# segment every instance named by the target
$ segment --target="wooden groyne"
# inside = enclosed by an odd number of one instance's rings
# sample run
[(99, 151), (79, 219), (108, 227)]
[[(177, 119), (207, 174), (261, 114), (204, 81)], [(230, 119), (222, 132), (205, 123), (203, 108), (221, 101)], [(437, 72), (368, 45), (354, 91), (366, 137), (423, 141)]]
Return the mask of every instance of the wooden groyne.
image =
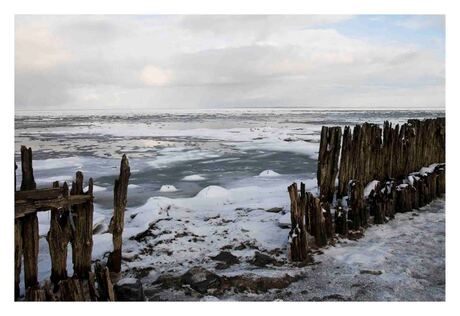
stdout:
[[(96, 262), (93, 269), (92, 255), (93, 241), (93, 216), (94, 208), (93, 181), (91, 177), (88, 181), (88, 189), (84, 191), (84, 177), (82, 172), (76, 171), (75, 180), (72, 184), (70, 190), (66, 182), (61, 185), (56, 181), (51, 188), (37, 189), (33, 174), (32, 159), (32, 150), (22, 145), (21, 150), (22, 181), (20, 191), (16, 191), (16, 175), (15, 179), (15, 300), (20, 300), (21, 270), (21, 265), (23, 261), (23, 268), (25, 295), (25, 301), (115, 301), (111, 274), (119, 275), (121, 267), (121, 239), (129, 176), (129, 164), (125, 155), (122, 159), (119, 178), (115, 180), (114, 201), (115, 208), (109, 231), (113, 234), (114, 249), (111, 255), (108, 266), (100, 262)], [(38, 281), (38, 266), (39, 234), (37, 212), (50, 211), (50, 228), (46, 237), (49, 247), (49, 252), (51, 260), (51, 270), (50, 281), (41, 286)], [(69, 277), (67, 270), (67, 249), (70, 244), (72, 251), (73, 276)]]
[[(366, 123), (354, 126), (353, 130), (347, 125), (342, 133), (341, 127), (323, 127), (321, 133), (317, 176), (319, 191), (318, 197), (306, 191), (303, 182), (299, 193), (295, 183), (288, 187), (291, 204), (291, 218), (292, 226), (289, 236), (291, 261), (303, 261), (310, 247), (321, 247), (333, 242), (335, 235), (354, 239), (362, 236), (364, 229), (371, 224), (382, 224), (394, 217), (396, 212), (405, 212), (425, 206), (434, 199), (445, 194), (445, 118), (422, 120), (411, 120), (400, 126), (385, 122), (382, 129), (379, 125)], [(305, 237), (307, 233), (314, 237), (314, 245), (308, 245)], [(330, 209), (334, 209), (334, 216)]]

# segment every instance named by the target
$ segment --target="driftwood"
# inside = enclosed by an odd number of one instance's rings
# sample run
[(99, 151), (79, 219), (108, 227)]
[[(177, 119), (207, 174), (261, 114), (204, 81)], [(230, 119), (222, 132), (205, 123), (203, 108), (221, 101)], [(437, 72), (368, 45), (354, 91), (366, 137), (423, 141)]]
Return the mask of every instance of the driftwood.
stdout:
[(127, 191), (130, 174), (130, 169), (129, 162), (125, 154), (123, 155), (120, 167), (120, 173), (118, 179), (115, 180), (114, 191), (114, 214), (110, 223), (109, 230), (113, 236), (113, 250), (109, 256), (107, 265), (114, 281), (118, 279), (121, 271), (122, 241), (122, 236), (124, 225), (124, 215), (127, 202)]

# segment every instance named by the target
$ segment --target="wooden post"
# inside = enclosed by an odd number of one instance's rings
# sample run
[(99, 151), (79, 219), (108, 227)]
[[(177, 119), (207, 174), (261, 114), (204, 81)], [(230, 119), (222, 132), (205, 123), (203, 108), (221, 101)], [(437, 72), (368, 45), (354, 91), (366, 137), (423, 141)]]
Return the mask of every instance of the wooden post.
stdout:
[(99, 300), (104, 301), (115, 301), (115, 296), (113, 288), (113, 285), (111, 281), (109, 269), (105, 266), (103, 266), (98, 260), (95, 265), (95, 271), (96, 279), (98, 284)]
[(320, 197), (321, 201), (332, 202), (335, 191), (335, 182), (337, 175), (340, 150), (341, 134), (341, 127), (329, 127), (323, 126), (321, 133), (320, 146), (318, 159), (317, 176), (317, 180), (320, 191)]
[[(305, 206), (302, 199), (299, 199), (297, 188), (297, 184), (293, 183), (292, 185), (288, 187), (288, 190), (291, 202), (291, 229), (289, 234), (290, 248), (290, 255), (292, 261), (303, 261), (307, 259), (307, 253), (308, 247), (306, 237), (306, 231), (304, 222), (305, 214)], [(304, 184), (300, 186), (304, 189)]]
[(113, 250), (109, 256), (107, 265), (113, 281), (117, 280), (119, 278), (121, 270), (122, 242), (122, 236), (124, 225), (124, 215), (127, 203), (127, 197), (128, 185), (130, 174), (130, 169), (129, 162), (125, 154), (123, 155), (120, 167), (120, 173), (118, 179), (115, 180), (114, 191), (114, 213), (110, 223), (109, 230), (113, 236)]
[[(74, 217), (75, 231), (72, 240), (72, 260), (74, 268), (74, 275), (81, 279), (88, 279), (89, 273), (91, 270), (91, 259), (93, 242), (92, 238), (93, 216), (93, 204), (92, 199), (85, 203), (72, 206), (72, 212)], [(83, 174), (79, 170), (76, 174), (76, 181), (73, 183), (71, 193), (75, 195), (84, 194), (92, 196), (93, 186), (93, 182), (92, 178), (89, 179), (88, 188), (89, 186), (88, 192), (84, 193), (83, 190)]]
[(338, 198), (342, 198), (348, 194), (348, 182), (352, 177), (353, 159), (352, 154), (353, 156), (353, 144), (352, 135), (351, 131), (350, 126), (345, 126), (342, 141), (340, 161), (340, 165), (338, 177), (339, 181), (338, 194), (337, 193)]
[(360, 181), (352, 180), (349, 185), (349, 208), (348, 217), (351, 223), (351, 228), (355, 230), (359, 229), (361, 227), (366, 227), (367, 225), (368, 218), (366, 209), (364, 205), (364, 199), (363, 186)]
[(315, 238), (315, 243), (317, 247), (321, 247), (326, 245), (327, 243), (326, 227), (325, 218), (323, 214), (323, 209), (321, 206), (321, 201), (317, 198), (313, 196), (310, 192), (307, 192), (307, 209), (311, 216), (311, 233)]
[[(59, 281), (67, 278), (67, 248), (70, 241), (70, 233), (69, 212), (63, 210), (51, 209), (50, 229), (46, 238), (48, 242), (51, 259), (51, 280), (56, 286)], [(64, 192), (64, 196), (68, 196), (68, 187), (66, 182), (63, 186)], [(53, 182), (53, 188), (59, 188), (59, 182)]]
[[(15, 289), (15, 300), (18, 300), (20, 295), (20, 278), (22, 258), (22, 249), (23, 245), (22, 236), (22, 221), (17, 219), (15, 219), (15, 230), (14, 228), (15, 234)], [(15, 185), (14, 190), (16, 193), (16, 174), (17, 166), (15, 162)]]
[[(32, 213), (24, 216), (23, 220), (22, 233), (24, 264), (24, 268), (25, 288), (33, 287), (34, 288), (38, 287), (38, 254), (39, 242), (38, 219), (36, 213)], [(32, 152), (31, 148), (26, 148), (25, 146), (21, 146), (21, 160), (22, 174), (21, 191), (36, 189), (36, 184), (34, 180), (32, 164)]]
[(340, 201), (339, 199), (336, 211), (334, 214), (335, 228), (335, 232), (341, 236), (345, 238), (348, 234), (348, 224), (347, 213), (343, 208), (341, 199)]

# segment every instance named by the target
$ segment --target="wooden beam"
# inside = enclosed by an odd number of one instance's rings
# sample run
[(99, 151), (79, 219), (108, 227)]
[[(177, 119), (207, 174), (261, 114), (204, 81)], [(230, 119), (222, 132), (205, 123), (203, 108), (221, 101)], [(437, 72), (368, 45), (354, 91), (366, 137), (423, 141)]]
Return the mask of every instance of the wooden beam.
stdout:
[(37, 189), (33, 190), (19, 191), (15, 192), (15, 201), (22, 200), (50, 200), (58, 198), (63, 196), (63, 189), (58, 187), (59, 188), (55, 188)]
[(48, 211), (51, 209), (61, 209), (75, 205), (82, 204), (86, 203), (93, 200), (93, 196), (87, 195), (73, 195), (66, 197), (62, 197), (50, 200), (38, 200), (34, 201), (20, 200), (16, 201), (15, 208), (15, 218), (17, 219), (33, 213), (44, 211)]

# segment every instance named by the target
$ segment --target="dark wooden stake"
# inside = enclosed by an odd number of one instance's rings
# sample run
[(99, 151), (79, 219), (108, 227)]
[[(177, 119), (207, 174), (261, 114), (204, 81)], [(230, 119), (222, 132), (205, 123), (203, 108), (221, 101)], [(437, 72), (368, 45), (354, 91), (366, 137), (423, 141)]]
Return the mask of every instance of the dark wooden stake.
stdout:
[(125, 154), (123, 155), (120, 167), (120, 173), (118, 179), (115, 180), (114, 191), (114, 213), (110, 223), (109, 230), (113, 236), (113, 250), (109, 256), (107, 266), (111, 274), (112, 280), (116, 281), (119, 277), (121, 270), (122, 242), (122, 236), (124, 225), (124, 215), (127, 203), (127, 197), (128, 185), (130, 174), (130, 169), (129, 162)]

